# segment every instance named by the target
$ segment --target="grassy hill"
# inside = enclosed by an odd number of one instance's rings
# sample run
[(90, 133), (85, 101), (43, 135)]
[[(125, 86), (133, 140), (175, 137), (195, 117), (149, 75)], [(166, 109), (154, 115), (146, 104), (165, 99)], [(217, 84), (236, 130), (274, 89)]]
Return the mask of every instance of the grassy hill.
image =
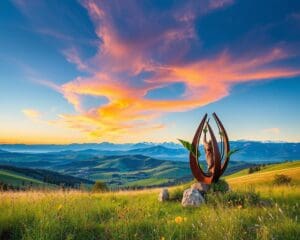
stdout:
[(1, 185), (6, 184), (6, 185), (16, 189), (39, 188), (49, 188), (51, 189), (63, 186), (65, 187), (78, 188), (82, 184), (91, 185), (95, 182), (88, 180), (74, 177), (47, 170), (39, 169), (33, 169), (16, 167), (14, 166), (0, 165), (0, 181)]
[(292, 183), (295, 184), (300, 184), (300, 161), (295, 161), (291, 162), (286, 162), (286, 163), (266, 165), (266, 166), (261, 168), (261, 170), (250, 174), (248, 173), (248, 169), (245, 169), (241, 171), (235, 173), (229, 176), (225, 177), (226, 181), (233, 187), (238, 186), (236, 187), (241, 186), (246, 185), (244, 186), (255, 185), (271, 185), (275, 175), (282, 174), (286, 175), (292, 178)]
[(15, 187), (28, 187), (30, 186), (35, 187), (39, 187), (41, 188), (46, 187), (50, 187), (50, 185), (48, 184), (38, 180), (16, 172), (7, 170), (0, 169), (0, 182), (2, 183), (11, 185)]
[[(99, 155), (99, 152), (94, 150), (87, 150), (78, 152), (70, 151), (66, 151), (51, 153), (20, 153), (0, 151), (0, 164), (5, 165), (9, 165), (21, 168), (25, 168), (49, 170), (59, 172), (60, 174), (73, 176), (79, 178), (88, 179), (92, 181), (99, 180), (104, 181), (112, 188), (137, 187), (171, 185), (178, 184), (182, 182), (190, 181), (192, 177), (188, 162), (163, 160), (139, 154), (131, 155)], [(253, 165), (253, 163), (231, 161), (226, 172), (228, 174)], [(164, 147), (155, 147), (156, 152), (166, 151)], [(144, 151), (154, 151), (153, 148), (148, 148)]]
[[(300, 225), (299, 221), (300, 209), (300, 186), (297, 175), (300, 175), (299, 162), (268, 166), (259, 172), (249, 174), (245, 171), (226, 177), (232, 190), (225, 194), (207, 194), (207, 203), (202, 205), (198, 208), (182, 208), (179, 201), (172, 201), (161, 203), (156, 200), (160, 189), (151, 189), (136, 191), (126, 191), (103, 193), (93, 193), (76, 191), (10, 192), (0, 193), (0, 239), (81, 239), (158, 239), (162, 240), (171, 239), (233, 239), (283, 239), (300, 239)], [(274, 174), (283, 172), (292, 177), (292, 185), (278, 186), (271, 184)], [(176, 191), (181, 190), (182, 186), (170, 188), (171, 196), (176, 195)]]

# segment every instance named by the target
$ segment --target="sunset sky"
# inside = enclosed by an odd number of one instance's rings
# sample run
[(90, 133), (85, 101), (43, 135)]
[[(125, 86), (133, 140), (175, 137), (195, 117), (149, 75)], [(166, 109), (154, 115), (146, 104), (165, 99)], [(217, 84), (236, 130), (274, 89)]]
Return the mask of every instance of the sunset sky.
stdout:
[(129, 0), (81, 0), (52, 0), (1, 0), (0, 8), (0, 143), (45, 143), (100, 142), (174, 141), (178, 138), (191, 140), (195, 130), (204, 113), (216, 112), (224, 124), (231, 140), (243, 139), (300, 142), (300, 0), (268, 0), (197, 0), (193, 1)]

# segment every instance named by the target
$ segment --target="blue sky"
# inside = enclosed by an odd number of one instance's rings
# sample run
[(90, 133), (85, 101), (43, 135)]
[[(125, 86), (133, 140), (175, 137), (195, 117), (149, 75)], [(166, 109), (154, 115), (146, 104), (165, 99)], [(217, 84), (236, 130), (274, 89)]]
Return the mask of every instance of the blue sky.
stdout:
[(0, 143), (46, 143), (101, 142), (174, 141), (178, 138), (192, 139), (196, 127), (204, 113), (216, 112), (224, 123), (231, 139), (300, 141), (299, 111), (300, 69), (300, 1), (213, 0), (197, 1), (47, 1), (4, 0), (0, 2), (0, 110)]

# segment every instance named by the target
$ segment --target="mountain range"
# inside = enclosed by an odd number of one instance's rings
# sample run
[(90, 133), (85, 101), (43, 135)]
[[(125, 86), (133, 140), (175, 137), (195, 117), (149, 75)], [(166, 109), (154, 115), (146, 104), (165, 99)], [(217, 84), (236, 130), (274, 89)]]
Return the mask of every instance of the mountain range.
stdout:
[[(6, 166), (6, 171), (8, 167), (14, 166), (14, 172), (20, 172), (25, 175), (31, 177), (33, 176), (32, 171), (28, 171), (30, 175), (26, 175), (26, 169), (30, 169), (37, 170), (40, 174), (47, 173), (45, 170), (58, 172), (59, 174), (71, 176), (82, 179), (86, 179), (91, 181), (100, 180), (106, 182), (110, 187), (115, 188), (153, 186), (172, 185), (181, 182), (192, 180), (192, 177), (188, 161), (177, 161), (163, 160), (139, 154), (123, 155), (99, 155), (97, 150), (69, 151), (46, 153), (27, 153), (0, 151), (0, 170)], [(228, 174), (255, 165), (255, 164), (244, 162), (231, 161), (226, 172)], [(206, 163), (203, 161), (199, 163), (206, 169)], [(37, 180), (41, 180), (40, 176)], [(18, 170), (15, 168), (22, 168)], [(1, 173), (0, 178), (1, 181)]]
[[(188, 153), (181, 145), (172, 142), (156, 143), (147, 142), (135, 143), (117, 144), (106, 142), (100, 143), (88, 143), (80, 144), (58, 145), (35, 145), (13, 144), (4, 144), (0, 145), (0, 149), (7, 151), (14, 152), (47, 153), (57, 152), (57, 154), (61, 154), (61, 152), (72, 151), (82, 152), (82, 154), (86, 154), (106, 156), (117, 155), (115, 156), (136, 155), (141, 154), (150, 157), (152, 157), (163, 160), (180, 161), (188, 161)], [(232, 160), (258, 163), (261, 162), (278, 162), (288, 160), (300, 159), (300, 143), (276, 142), (268, 142), (248, 141), (244, 140), (242, 141), (231, 141), (230, 143), (231, 149), (240, 149), (237, 153), (232, 156)], [(203, 152), (202, 145), (199, 149)]]
[[(14, 145), (0, 144), (0, 164), (3, 166), (10, 166), (23, 169), (16, 171), (26, 175), (26, 169), (33, 169), (38, 170), (40, 175), (37, 180), (43, 179), (43, 175), (47, 175), (45, 171), (53, 171), (63, 175), (72, 176), (77, 178), (77, 184), (82, 179), (86, 179), (92, 182), (96, 180), (100, 180), (104, 181), (114, 188), (124, 187), (145, 186), (154, 186), (169, 185), (184, 181), (191, 180), (192, 177), (188, 161), (188, 152), (181, 145), (173, 143), (160, 143), (162, 144), (144, 142), (132, 144), (116, 144), (106, 142), (97, 144), (44, 145), (24, 145), (20, 144)], [(230, 163), (225, 173), (227, 174), (259, 164), (287, 161), (300, 159), (300, 143), (240, 141), (230, 142), (231, 149), (240, 149), (237, 153), (232, 155)], [(200, 157), (200, 163), (205, 168), (206, 163), (204, 159), (204, 154), (202, 146), (199, 147), (202, 154)], [(32, 177), (32, 171), (29, 171), (29, 177)]]

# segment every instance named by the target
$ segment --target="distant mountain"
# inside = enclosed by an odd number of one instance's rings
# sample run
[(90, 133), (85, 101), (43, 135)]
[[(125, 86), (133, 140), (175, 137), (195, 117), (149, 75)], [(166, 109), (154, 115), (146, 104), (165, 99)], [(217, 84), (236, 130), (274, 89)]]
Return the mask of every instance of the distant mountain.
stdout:
[[(115, 155), (109, 156), (99, 155), (96, 150), (86, 150), (82, 151), (66, 151), (50, 153), (26, 153), (0, 152), (0, 164), (3, 166), (14, 166), (22, 169), (27, 168), (34, 169), (38, 168), (37, 172), (44, 171), (55, 171), (61, 174), (73, 176), (80, 179), (99, 180), (107, 182), (111, 187), (140, 186), (157, 186), (174, 184), (183, 181), (187, 181), (192, 179), (190, 168), (188, 162), (162, 160), (140, 154), (122, 155)], [(226, 174), (248, 167), (253, 166), (253, 164), (242, 162), (236, 162), (232, 161), (227, 169)], [(163, 147), (152, 147), (144, 150), (160, 154), (170, 150)], [(205, 162), (200, 163), (205, 166)], [(23, 174), (26, 174), (26, 170), (24, 170)]]
[[(162, 160), (183, 161), (188, 161), (188, 152), (179, 144), (170, 142), (158, 143), (145, 142), (130, 144), (131, 143), (123, 144), (115, 144), (107, 142), (101, 143), (72, 144), (66, 145), (28, 145), (18, 144), (14, 145), (4, 144), (0, 145), (0, 149), (12, 152), (42, 153), (49, 152), (58, 152), (58, 155), (66, 155), (70, 150), (69, 154), (72, 155), (72, 152), (77, 151), (84, 155), (104, 156), (113, 155), (123, 155), (142, 154), (146, 156), (157, 158)], [(231, 149), (241, 149), (239, 152), (232, 156), (232, 159), (237, 161), (258, 162), (278, 162), (288, 160), (300, 159), (300, 143), (276, 142), (264, 142), (242, 140), (238, 141), (230, 141)], [(202, 146), (199, 150), (203, 152)]]
[(275, 142), (267, 142), (245, 141), (235, 141), (230, 143), (232, 149), (239, 149), (241, 150), (232, 156), (232, 160), (244, 161), (251, 162), (280, 162), (288, 160), (296, 160), (300, 159), (300, 143)]
[[(230, 144), (231, 149), (241, 149), (232, 156), (232, 160), (239, 161), (257, 163), (266, 162), (280, 162), (288, 160), (295, 160), (300, 159), (300, 143), (268, 142), (242, 141), (231, 141)], [(142, 148), (136, 148), (124, 151), (116, 150), (118, 151), (111, 151), (95, 150), (91, 149), (82, 151), (80, 151), (81, 153), (92, 154), (96, 156), (120, 155), (124, 155), (141, 154), (147, 156), (152, 157), (163, 160), (180, 161), (188, 161), (189, 157), (188, 151), (179, 145), (175, 148), (169, 148), (162, 145), (155, 145), (146, 148), (144, 144)], [(202, 155), (201, 159), (205, 160), (204, 159), (205, 154), (201, 145), (200, 147), (200, 151)]]

